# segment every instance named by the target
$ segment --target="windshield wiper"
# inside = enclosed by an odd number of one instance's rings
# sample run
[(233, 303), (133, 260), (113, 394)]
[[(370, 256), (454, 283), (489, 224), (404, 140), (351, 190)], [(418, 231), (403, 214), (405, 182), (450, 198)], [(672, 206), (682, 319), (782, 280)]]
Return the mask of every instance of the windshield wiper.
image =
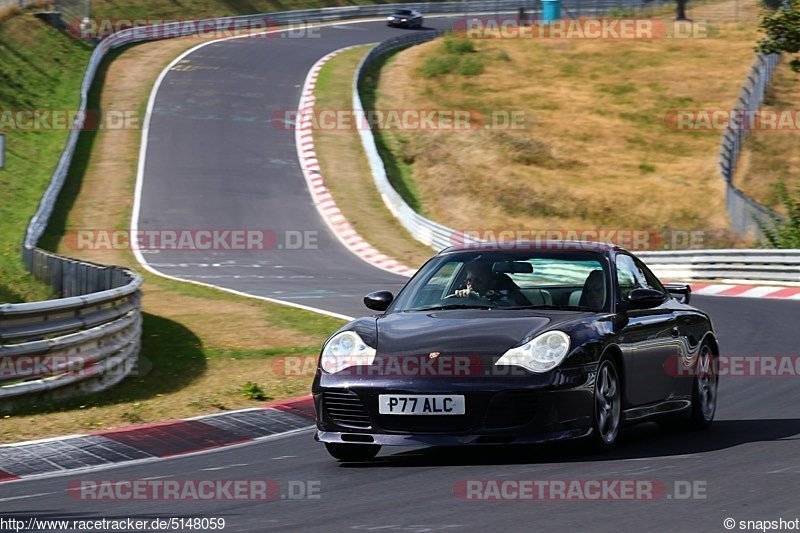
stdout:
[(462, 304), (449, 304), (445, 305), (441, 305), (425, 307), (408, 309), (407, 311), (424, 311), (441, 310), (464, 309), (492, 309), (492, 307), (484, 305)]
[(542, 305), (529, 305), (525, 306), (503, 307), (500, 309), (521, 310), (533, 309), (554, 310), (569, 310), (580, 311), (597, 312), (593, 309), (585, 306), (561, 305), (550, 305), (544, 304)]

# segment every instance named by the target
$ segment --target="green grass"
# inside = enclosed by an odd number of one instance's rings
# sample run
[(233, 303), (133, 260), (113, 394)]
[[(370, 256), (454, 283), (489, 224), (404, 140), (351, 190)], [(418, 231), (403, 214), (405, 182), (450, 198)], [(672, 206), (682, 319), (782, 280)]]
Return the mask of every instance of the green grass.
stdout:
[[(404, 201), (416, 211), (424, 214), (412, 176), (413, 158), (404, 157), (403, 153), (408, 153), (407, 147), (411, 141), (411, 136), (401, 132), (391, 136), (377, 128), (374, 132), (375, 143), (384, 165), (388, 179), (396, 191), (400, 194)], [(381, 70), (392, 61), (393, 54), (382, 58), (367, 67), (361, 92), (363, 106), (365, 110), (375, 109), (375, 103), (378, 97), (377, 84)], [(318, 90), (325, 91), (325, 85), (318, 82)]]
[[(76, 108), (79, 102), (79, 87), (91, 50), (87, 44), (78, 42), (30, 16), (16, 16), (0, 25), (0, 101), (0, 110), (7, 111), (42, 109), (70, 110)], [(69, 131), (34, 131), (6, 130), (6, 166), (0, 173), (0, 297), (0, 302), (16, 303), (24, 301), (44, 299), (53, 296), (49, 287), (35, 281), (25, 270), (21, 260), (20, 247), (29, 220), (37, 208), (40, 198), (48, 183), (68, 137)]]

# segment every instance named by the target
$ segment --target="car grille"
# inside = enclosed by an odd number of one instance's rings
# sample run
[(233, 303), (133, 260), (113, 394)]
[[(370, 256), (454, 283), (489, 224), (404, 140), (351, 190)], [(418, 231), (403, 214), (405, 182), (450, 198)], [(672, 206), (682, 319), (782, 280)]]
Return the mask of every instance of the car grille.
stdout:
[(471, 428), (471, 417), (466, 415), (448, 416), (424, 415), (419, 416), (413, 415), (379, 415), (379, 423), (380, 427), (387, 431), (401, 433), (452, 433), (465, 432)]
[(535, 393), (528, 391), (505, 391), (494, 395), (489, 405), (487, 413), (485, 427), (490, 428), (504, 428), (524, 425), (531, 421), (535, 416), (537, 411), (538, 403)]
[(338, 391), (328, 390), (323, 393), (323, 407), (328, 417), (334, 422), (339, 425), (362, 429), (369, 429), (371, 425), (369, 416), (363, 404), (356, 394), (348, 390), (340, 390)]

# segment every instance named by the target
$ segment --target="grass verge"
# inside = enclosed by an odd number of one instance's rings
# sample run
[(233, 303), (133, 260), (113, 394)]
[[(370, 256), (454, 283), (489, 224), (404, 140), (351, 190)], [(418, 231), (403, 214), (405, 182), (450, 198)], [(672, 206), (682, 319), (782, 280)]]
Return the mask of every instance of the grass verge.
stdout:
[(17, 112), (25, 110), (74, 110), (79, 102), (78, 88), (91, 51), (87, 44), (76, 42), (67, 35), (30, 16), (11, 16), (0, 23), (0, 99), (0, 132), (6, 133), (6, 155), (5, 168), (0, 171), (0, 273), (0, 303), (15, 303), (49, 298), (52, 294), (49, 286), (35, 281), (26, 271), (21, 260), (20, 248), (29, 219), (35, 212), (69, 134), (69, 130), (15, 129)]
[[(677, 130), (665, 118), (676, 110), (729, 109), (752, 61), (759, 9), (754, 0), (741, 3), (727, 1), (699, 5), (693, 9), (693, 19), (710, 21), (707, 38), (673, 38), (642, 40), (536, 39), (474, 39), (469, 47), (441, 39), (402, 51), (382, 69), (375, 99), (375, 109), (466, 110), (481, 118), (468, 130), (380, 131), (381, 142), (391, 154), (390, 167), (400, 167), (425, 216), (455, 228), (475, 230), (617, 228), (644, 230), (680, 229), (703, 230), (707, 247), (749, 244), (729, 233), (722, 182), (715, 166), (721, 132)], [(493, 127), (488, 118), (495, 112), (524, 116), (521, 127)], [(671, 27), (672, 13), (662, 18)]]
[[(418, 267), (433, 254), (432, 249), (413, 239), (386, 207), (374, 184), (368, 163), (364, 154), (359, 132), (356, 128), (335, 128), (314, 130), (315, 149), (325, 181), (338, 206), (357, 232), (368, 242), (381, 251), (411, 267)], [(315, 110), (352, 110), (352, 80), (358, 64), (371, 47), (363, 46), (342, 52), (327, 62), (320, 71), (315, 91)]]
[(755, 128), (745, 144), (745, 149), (734, 182), (746, 193), (761, 203), (783, 214), (787, 214), (786, 206), (779, 201), (776, 186), (781, 181), (785, 182), (791, 194), (795, 195), (800, 187), (800, 122), (800, 73), (793, 72), (787, 62), (782, 62), (775, 71), (773, 81), (767, 92), (762, 112), (773, 113), (782, 118), (785, 129)]
[[(327, 335), (342, 324), (340, 320), (271, 303), (231, 295), (219, 290), (176, 282), (145, 273), (143, 306), (144, 324), (141, 372), (114, 388), (98, 394), (57, 402), (33, 402), (0, 419), (0, 442), (9, 442), (215, 412), (259, 405), (262, 401), (308, 393), (311, 378), (308, 374), (289, 377), (283, 370), (282, 357), (308, 355), (314, 358)], [(44, 243), (61, 253), (103, 263), (138, 267), (133, 255), (127, 250), (76, 250), (65, 237), (78, 228), (126, 229), (129, 223), (141, 132), (139, 128), (90, 131), (82, 134), (74, 163)], [(140, 44), (115, 53), (104, 65), (90, 96), (91, 107), (103, 112), (137, 110), (142, 118), (149, 93), (158, 74), (176, 55), (198, 44), (197, 38)], [(12, 190), (25, 185), (22, 174), (15, 174), (16, 180), (2, 184)]]

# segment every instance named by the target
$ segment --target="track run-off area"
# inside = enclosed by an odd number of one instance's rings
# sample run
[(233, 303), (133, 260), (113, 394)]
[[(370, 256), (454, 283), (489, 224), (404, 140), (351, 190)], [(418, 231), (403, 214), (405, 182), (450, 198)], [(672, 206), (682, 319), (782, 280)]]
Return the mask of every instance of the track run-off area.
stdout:
[[(28, 479), (0, 485), (0, 506), (5, 516), (84, 518), (224, 517), (226, 532), (279, 530), (336, 531), (370, 530), (391, 531), (503, 530), (558, 531), (724, 531), (723, 520), (794, 520), (800, 471), (800, 390), (796, 377), (733, 377), (721, 379), (716, 420), (710, 431), (691, 433), (665, 433), (652, 423), (627, 429), (614, 452), (591, 456), (567, 443), (534, 448), (490, 447), (465, 449), (385, 448), (375, 461), (363, 464), (336, 463), (314, 439), (312, 429), (294, 431), (286, 436), (185, 456), (51, 477)], [(313, 203), (297, 157), (294, 131), (274, 125), (271, 112), (296, 109), (307, 72), (322, 56), (344, 47), (381, 41), (409, 30), (387, 28), (383, 22), (358, 22), (319, 27), (318, 38), (238, 38), (202, 45), (178, 59), (160, 78), (153, 94), (137, 193), (134, 226), (140, 229), (191, 228), (268, 228), (278, 235), (300, 231), (317, 235), (313, 248), (276, 247), (270, 251), (160, 252), (141, 256), (148, 268), (168, 276), (348, 316), (368, 314), (360, 301), (365, 293), (378, 289), (399, 290), (407, 279), (372, 266), (347, 250), (323, 221)], [(693, 304), (710, 313), (725, 355), (800, 356), (796, 340), (800, 301), (695, 296)], [(249, 501), (228, 498), (209, 501), (81, 501), (69, 489), (76, 480), (129, 480), (133, 479), (276, 480), (284, 489), (292, 482), (319, 489), (315, 497)], [(654, 500), (474, 501), (459, 496), (466, 480), (640, 480), (657, 482), (666, 491)], [(426, 28), (451, 27), (452, 18), (428, 18)], [(685, 486), (699, 487), (686, 497)]]

